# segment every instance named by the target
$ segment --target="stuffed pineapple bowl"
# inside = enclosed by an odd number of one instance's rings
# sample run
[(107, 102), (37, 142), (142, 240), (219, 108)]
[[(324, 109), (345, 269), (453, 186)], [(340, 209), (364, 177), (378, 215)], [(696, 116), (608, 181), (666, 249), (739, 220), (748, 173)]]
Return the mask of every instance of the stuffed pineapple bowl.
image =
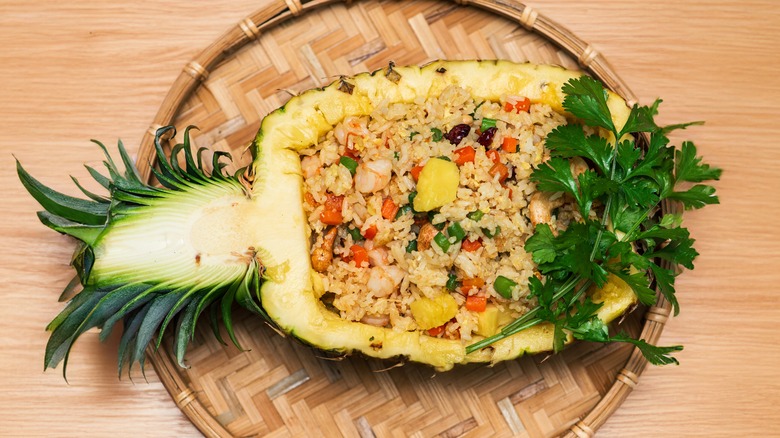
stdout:
[[(175, 351), (181, 365), (198, 318), (206, 311), (220, 313), (232, 338), (231, 309), (237, 302), (282, 331), (320, 349), (340, 353), (358, 352), (378, 358), (402, 357), (446, 370), (459, 363), (503, 361), (539, 351), (558, 350), (571, 339), (641, 342), (609, 336), (605, 326), (640, 300), (648, 304), (655, 299), (643, 270), (661, 268), (642, 262), (626, 237), (653, 225), (641, 221), (636, 230), (624, 225), (624, 206), (631, 203), (613, 181), (629, 164), (616, 158), (619, 149), (632, 157), (636, 148), (631, 132), (651, 129), (645, 110), (630, 107), (591, 78), (557, 67), (496, 61), (440, 61), (421, 67), (394, 67), (340, 79), (329, 86), (302, 93), (265, 117), (251, 146), (252, 164), (232, 174), (224, 174), (225, 154), (215, 153), (211, 164), (191, 148), (189, 136), (166, 157), (160, 141), (170, 127), (157, 131), (158, 186), (143, 181), (120, 143), (121, 167), (107, 155), (108, 177), (90, 170), (110, 195), (87, 193), (88, 200), (70, 197), (47, 188), (18, 166), (20, 180), (45, 209), (38, 216), (44, 224), (81, 241), (73, 259), (83, 288), (52, 323), (45, 365), (54, 366), (66, 358), (75, 339), (89, 328), (100, 327), (104, 338), (120, 320), (126, 325), (120, 345), (120, 364), (141, 361), (150, 341), (159, 344), (166, 329), (175, 330)], [(565, 142), (591, 145), (582, 154)]]

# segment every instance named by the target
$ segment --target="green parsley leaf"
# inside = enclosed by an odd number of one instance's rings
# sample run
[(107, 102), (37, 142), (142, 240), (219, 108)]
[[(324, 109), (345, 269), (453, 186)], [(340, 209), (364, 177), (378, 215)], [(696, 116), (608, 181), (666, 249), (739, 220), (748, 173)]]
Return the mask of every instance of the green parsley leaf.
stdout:
[(712, 168), (707, 164), (702, 163), (702, 158), (696, 156), (696, 146), (691, 142), (683, 142), (680, 150), (675, 151), (675, 175), (677, 181), (696, 182), (700, 182), (708, 180), (717, 180), (721, 177), (722, 169)]
[(685, 191), (674, 191), (666, 195), (665, 198), (680, 201), (686, 209), (696, 209), (704, 207), (706, 205), (719, 204), (719, 199), (715, 194), (715, 188), (708, 185), (698, 184)]
[(653, 365), (665, 365), (672, 364), (679, 365), (679, 361), (670, 355), (671, 353), (683, 350), (683, 346), (679, 345), (665, 347), (652, 345), (641, 339), (635, 339), (622, 332), (616, 335), (611, 337), (609, 341), (620, 342), (626, 342), (635, 345), (642, 353), (645, 358)]
[(586, 136), (581, 127), (573, 124), (560, 126), (549, 133), (545, 142), (546, 146), (550, 149), (551, 156), (567, 158), (576, 157), (583, 157), (595, 164), (600, 172), (606, 176), (609, 172), (609, 164), (611, 157), (612, 149), (607, 140), (596, 135)]
[(443, 133), (440, 129), (436, 128), (431, 128), (432, 138), (433, 141), (438, 142), (442, 140), (443, 138)]
[(583, 120), (585, 124), (604, 128), (610, 131), (616, 131), (607, 102), (607, 92), (599, 82), (592, 78), (587, 76), (581, 76), (580, 78), (576, 78), (569, 81), (561, 88), (565, 95), (563, 104), (564, 108), (575, 116)]

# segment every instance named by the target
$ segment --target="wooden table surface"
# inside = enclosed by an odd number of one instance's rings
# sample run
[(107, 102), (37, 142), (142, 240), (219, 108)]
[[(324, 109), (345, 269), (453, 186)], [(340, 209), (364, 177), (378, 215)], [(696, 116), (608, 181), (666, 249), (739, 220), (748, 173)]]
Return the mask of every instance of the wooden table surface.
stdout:
[[(701, 254), (695, 270), (680, 277), (678, 290), (683, 313), (669, 323), (661, 342), (685, 344), (680, 367), (649, 368), (630, 397), (602, 429), (598, 436), (750, 436), (780, 434), (780, 348), (777, 343), (780, 314), (780, 228), (771, 217), (780, 211), (780, 121), (780, 55), (780, 10), (776, 1), (684, 1), (551, 0), (530, 2), (538, 10), (565, 25), (603, 53), (645, 104), (662, 95), (662, 123), (706, 119), (707, 125), (684, 132), (710, 161), (726, 170), (717, 186), (722, 204), (685, 216)], [(46, 325), (62, 307), (56, 297), (72, 275), (67, 263), (74, 243), (39, 224), (34, 214), (39, 208), (17, 180), (12, 153), (44, 182), (75, 194), (67, 174), (87, 177), (81, 163), (100, 163), (97, 149), (87, 140), (94, 138), (110, 142), (120, 137), (134, 150), (181, 67), (214, 39), (264, 2), (246, 0), (195, 2), (180, 0), (150, 1), (0, 1), (0, 181), (3, 203), (0, 224), (6, 247), (0, 254), (0, 435), (50, 436), (198, 436), (198, 432), (180, 412), (151, 370), (147, 381), (117, 381), (115, 363), (116, 341), (101, 345), (93, 331), (84, 336), (73, 350), (66, 384), (58, 370), (42, 372)]]

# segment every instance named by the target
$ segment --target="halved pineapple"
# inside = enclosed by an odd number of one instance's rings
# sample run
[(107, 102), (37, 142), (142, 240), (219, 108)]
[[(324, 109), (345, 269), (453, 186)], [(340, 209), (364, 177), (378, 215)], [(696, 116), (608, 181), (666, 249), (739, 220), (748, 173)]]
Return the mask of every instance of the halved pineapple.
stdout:
[[(501, 361), (552, 349), (553, 329), (548, 325), (535, 326), (473, 353), (466, 354), (467, 341), (443, 339), (343, 320), (323, 305), (310, 261), (309, 231), (304, 214), (301, 165), (298, 150), (308, 148), (347, 116), (369, 114), (379, 103), (412, 102), (416, 97), (435, 95), (452, 84), (468, 89), (475, 99), (497, 101), (501, 95), (522, 95), (562, 112), (562, 84), (580, 74), (557, 67), (496, 61), (437, 62), (421, 67), (393, 67), (339, 80), (327, 87), (303, 93), (266, 117), (251, 147), (253, 164), (231, 176), (221, 174), (220, 154), (215, 155), (212, 173), (204, 172), (199, 155), (193, 157), (186, 132), (184, 144), (175, 146), (171, 160), (165, 158), (159, 140), (169, 127), (158, 132), (156, 144), (161, 169), (155, 173), (163, 188), (143, 184), (120, 143), (124, 174), (108, 157), (109, 178), (89, 170), (110, 192), (109, 199), (85, 191), (90, 201), (73, 198), (47, 189), (18, 166), (21, 181), (46, 210), (38, 215), (47, 226), (82, 240), (74, 261), (84, 288), (49, 326), (52, 333), (46, 354), (45, 366), (55, 366), (66, 357), (75, 338), (91, 327), (102, 327), (102, 338), (122, 319), (126, 328), (120, 344), (120, 363), (143, 361), (144, 348), (156, 335), (158, 345), (167, 326), (176, 318), (176, 352), (180, 365), (197, 319), (205, 309), (222, 316), (232, 337), (230, 311), (234, 301), (274, 323), (278, 328), (320, 349), (347, 353), (353, 351), (380, 358), (401, 356), (445, 370), (457, 363)], [(636, 295), (624, 284), (613, 284), (598, 315), (605, 323), (615, 318), (636, 301)], [(623, 126), (629, 111), (622, 99), (610, 93), (609, 104), (616, 126)], [(181, 152), (185, 158), (184, 169), (177, 164)]]

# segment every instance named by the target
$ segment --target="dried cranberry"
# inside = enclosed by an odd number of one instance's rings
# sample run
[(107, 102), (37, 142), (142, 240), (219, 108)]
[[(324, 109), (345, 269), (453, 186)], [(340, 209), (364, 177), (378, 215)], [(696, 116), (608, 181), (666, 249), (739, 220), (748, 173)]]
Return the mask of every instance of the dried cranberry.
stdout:
[(492, 143), (496, 132), (497, 132), (497, 127), (490, 127), (481, 133), (476, 142), (485, 147), (489, 147)]
[(464, 138), (469, 134), (471, 127), (466, 124), (458, 124), (451, 129), (448, 133), (443, 136), (450, 141), (450, 143), (454, 145), (458, 145), (462, 140)]

